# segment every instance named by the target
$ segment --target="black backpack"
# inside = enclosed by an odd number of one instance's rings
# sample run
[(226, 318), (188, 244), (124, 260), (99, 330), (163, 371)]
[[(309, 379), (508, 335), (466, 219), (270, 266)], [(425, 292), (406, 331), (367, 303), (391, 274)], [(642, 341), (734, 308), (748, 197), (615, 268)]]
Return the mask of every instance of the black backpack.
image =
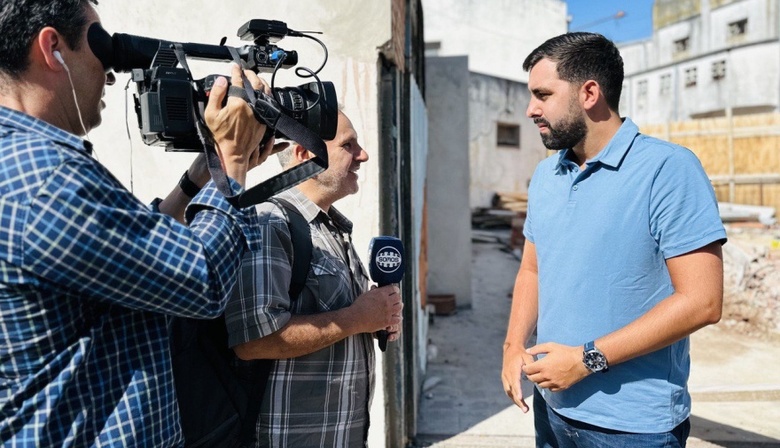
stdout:
[[(211, 320), (180, 318), (173, 318), (170, 333), (173, 372), (186, 448), (202, 447), (247, 448), (256, 446), (255, 427), (266, 385), (274, 360), (241, 361), (228, 346), (227, 331), (224, 316)], [(308, 222), (293, 205), (282, 199), (274, 197), (268, 200), (279, 206), (286, 215), (291, 235), (293, 250), (292, 278), (289, 293), (291, 300), (297, 299), (305, 284), (311, 262), (312, 246)]]

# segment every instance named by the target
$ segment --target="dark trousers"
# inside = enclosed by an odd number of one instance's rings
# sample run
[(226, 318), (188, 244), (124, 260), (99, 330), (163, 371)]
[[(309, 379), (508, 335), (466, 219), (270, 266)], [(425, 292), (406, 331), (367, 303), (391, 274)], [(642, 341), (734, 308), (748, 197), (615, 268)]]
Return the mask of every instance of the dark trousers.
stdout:
[(535, 387), (533, 405), (537, 448), (684, 448), (690, 431), (690, 419), (687, 419), (669, 432), (648, 434), (617, 431), (599, 427), (567, 418), (556, 413), (548, 405)]

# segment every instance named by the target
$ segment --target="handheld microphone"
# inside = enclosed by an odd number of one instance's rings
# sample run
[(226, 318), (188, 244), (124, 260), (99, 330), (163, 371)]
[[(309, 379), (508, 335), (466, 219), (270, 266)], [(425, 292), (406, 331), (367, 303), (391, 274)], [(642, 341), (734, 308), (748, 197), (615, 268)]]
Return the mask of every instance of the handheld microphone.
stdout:
[[(403, 244), (401, 240), (395, 237), (387, 236), (372, 237), (372, 239), (369, 245), (369, 271), (371, 279), (381, 287), (389, 284), (398, 283), (402, 280), (404, 273), (403, 255), (404, 251)], [(387, 342), (389, 334), (386, 330), (379, 330), (377, 334), (380, 350), (384, 352), (387, 346)]]

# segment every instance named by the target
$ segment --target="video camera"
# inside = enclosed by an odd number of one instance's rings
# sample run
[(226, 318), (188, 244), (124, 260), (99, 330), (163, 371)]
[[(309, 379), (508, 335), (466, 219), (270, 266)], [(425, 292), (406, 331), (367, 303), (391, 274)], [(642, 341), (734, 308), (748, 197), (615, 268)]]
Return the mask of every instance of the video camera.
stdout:
[[(318, 41), (325, 51), (327, 61), (327, 49), (321, 41), (305, 34), (289, 29), (284, 22), (254, 19), (239, 27), (238, 36), (245, 41), (253, 41), (253, 45), (247, 45), (237, 48), (224, 45), (225, 39), (218, 45), (194, 43), (179, 43), (120, 33), (109, 35), (99, 23), (92, 24), (88, 31), (88, 42), (91, 49), (101, 62), (106, 71), (130, 72), (132, 81), (136, 83), (138, 94), (134, 96), (136, 114), (144, 143), (148, 145), (165, 146), (167, 151), (203, 151), (203, 145), (196, 123), (207, 101), (209, 92), (218, 75), (210, 75), (198, 80), (193, 79), (185, 57), (204, 60), (235, 61), (247, 69), (276, 73), (277, 69), (293, 67), (298, 61), (297, 52), (284, 50), (274, 44), (286, 36), (305, 37)], [(324, 67), (324, 62), (317, 72), (299, 67), (317, 80), (294, 87), (275, 88), (271, 81), (272, 92), (270, 96), (258, 91), (244, 93), (240, 95), (249, 102), (257, 118), (269, 125), (264, 142), (274, 134), (278, 137), (288, 137), (275, 128), (280, 114), (288, 116), (324, 140), (335, 138), (338, 110), (335, 89), (332, 83), (320, 81), (315, 75)], [(253, 104), (251, 96), (257, 97)]]

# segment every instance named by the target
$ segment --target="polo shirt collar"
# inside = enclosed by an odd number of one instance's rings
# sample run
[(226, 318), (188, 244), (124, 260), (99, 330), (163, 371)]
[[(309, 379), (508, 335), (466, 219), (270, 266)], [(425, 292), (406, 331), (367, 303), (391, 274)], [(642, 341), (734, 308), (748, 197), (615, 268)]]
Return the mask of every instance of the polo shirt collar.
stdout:
[(554, 167), (554, 171), (559, 172), (563, 172), (568, 170), (572, 168), (575, 163), (572, 159), (572, 151), (571, 148), (559, 151), (558, 161)]
[(84, 140), (79, 137), (40, 119), (16, 110), (0, 106), (0, 126), (4, 126), (21, 131), (39, 135), (54, 142), (70, 147), (78, 151), (84, 152), (91, 156), (92, 152), (92, 146), (91, 142)]
[(594, 158), (586, 162), (589, 164), (598, 162), (604, 165), (617, 168), (632, 145), (635, 138), (639, 133), (638, 126), (629, 118), (624, 118), (623, 123), (611, 140)]
[[(639, 133), (639, 128), (631, 119), (625, 117), (621, 126), (606, 146), (593, 158), (585, 163), (589, 165), (597, 162), (610, 167), (617, 168), (630, 148), (635, 138)], [(572, 151), (570, 148), (560, 152), (558, 162), (554, 168), (557, 171), (573, 163), (571, 155)]]

